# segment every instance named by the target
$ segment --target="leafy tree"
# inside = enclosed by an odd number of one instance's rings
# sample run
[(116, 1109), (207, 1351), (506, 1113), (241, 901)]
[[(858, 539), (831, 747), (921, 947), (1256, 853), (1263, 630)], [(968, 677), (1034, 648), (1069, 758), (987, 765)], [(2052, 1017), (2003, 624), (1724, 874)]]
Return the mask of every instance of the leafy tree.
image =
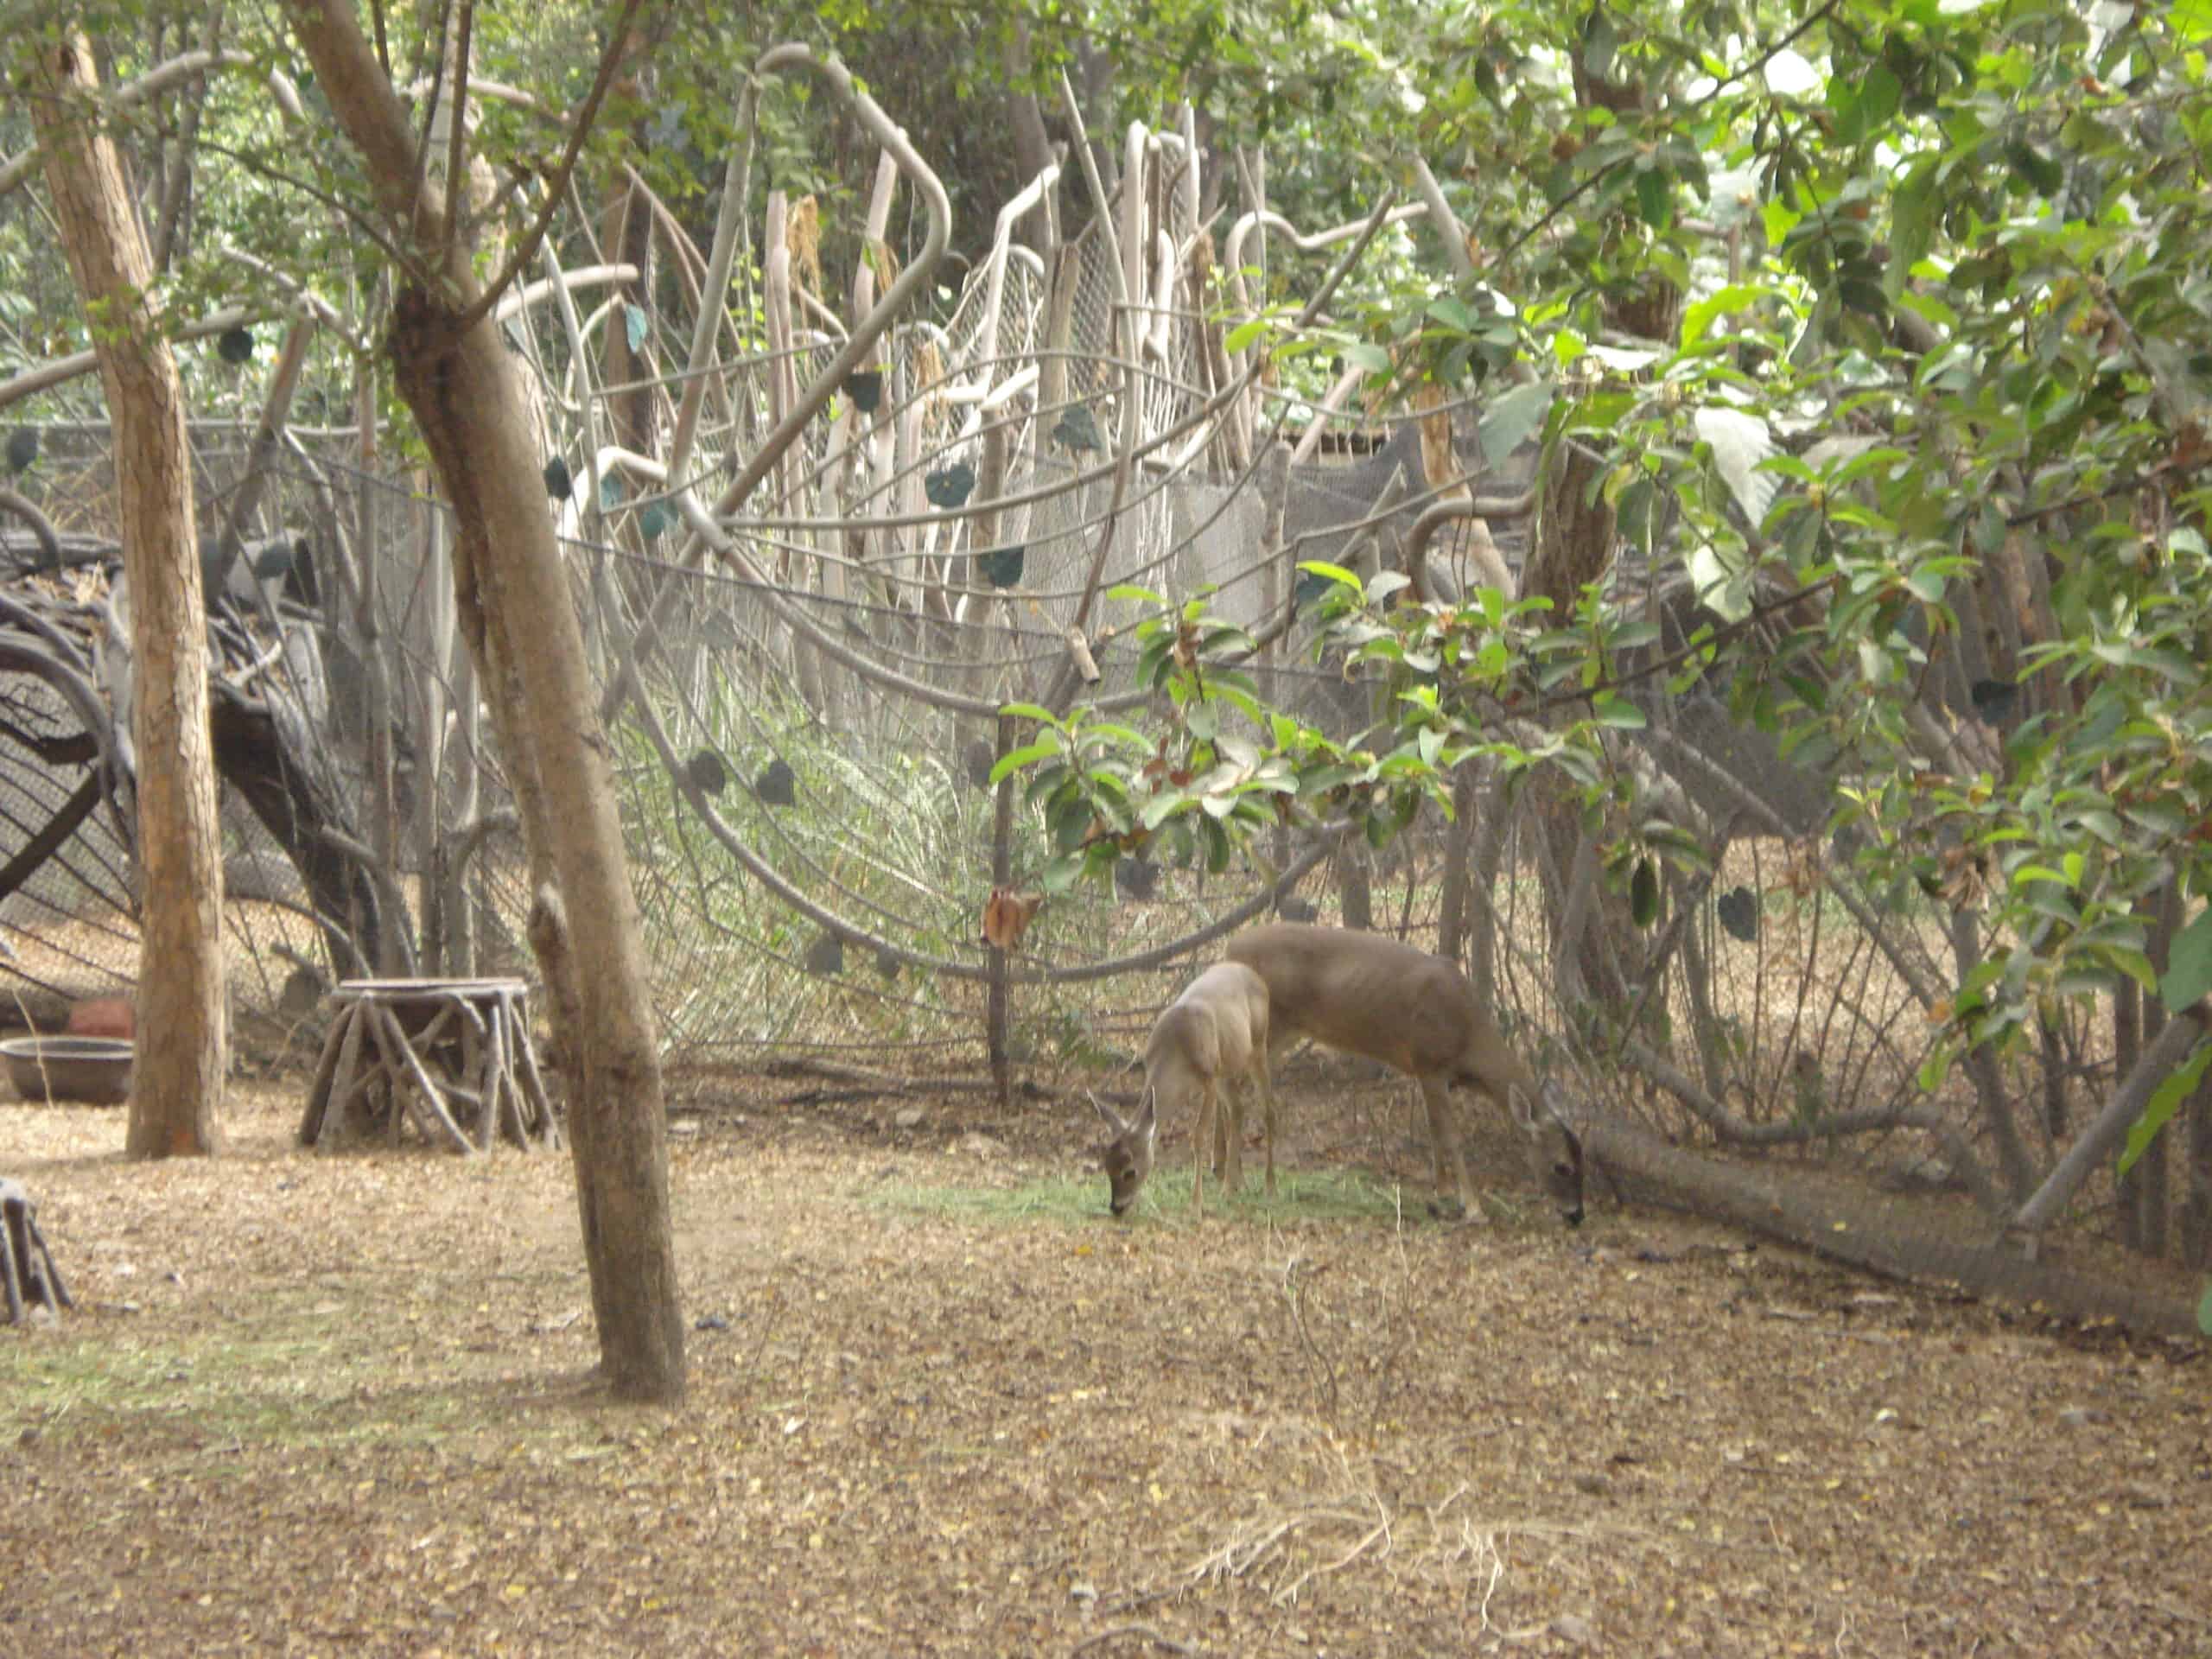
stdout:
[[(1345, 67), (1367, 154), (1433, 159), (1469, 234), (1474, 277), (1408, 283), (1357, 317), (1382, 381), (1436, 374), (1504, 398), (1498, 353), (1472, 348), (1484, 316), (1512, 316), (1520, 376), (1543, 389), (1548, 512), (1603, 512), (1600, 560), (1512, 605), (1419, 606), (1343, 583), (1338, 641), (1397, 677), (1395, 737), (1350, 760), (1258, 710), (1249, 765), (1292, 799), (1352, 809), (1383, 835), (1416, 791), (1446, 800), (1445, 768), (1471, 754), (1565, 772), (1592, 807), (1637, 795), (1609, 734), (1635, 728), (1646, 687), (1711, 688), (1837, 786), (1833, 829), (1877, 887), (1904, 877), (1941, 903), (1959, 954), (1928, 1085), (1961, 1060), (1974, 1072), (2012, 1198), (2037, 1178), (1989, 1066), (2069, 1009), (2119, 1008), (2125, 1039), (2212, 989), (2206, 657), (2212, 618), (2204, 520), (2212, 288), (2202, 270), (2211, 116), (2197, 17), (2131, 10), (1834, 3), (1802, 16), (1755, 5), (1448, 9), (1363, 10), (1362, 52), (1307, 54)], [(1225, 831), (1261, 817), (1196, 786), (1224, 757), (1176, 694), (1185, 760), (1163, 774), (1111, 733), (1086, 770), (1080, 721), (1047, 734), (1040, 796), (1056, 813), (1087, 789), (1098, 832), (1060, 823), (1071, 857), (1196, 810)], [(1609, 563), (1618, 548), (1695, 600), (1655, 679), (1652, 635), (1619, 608)], [(1642, 890), (1650, 859), (1695, 861), (1697, 840), (1648, 804), (1614, 818), (1617, 879)], [(1261, 123), (1276, 106), (1226, 50), (1207, 86), (1242, 89), (1241, 119)], [(2135, 1145), (2178, 1108), (2203, 1068), (2203, 1049), (2155, 1096)], [(1227, 13), (1205, 6), (1176, 12), (1187, 41), (1221, 29)], [(1342, 97), (1290, 118), (1317, 137), (1341, 120)], [(1288, 62), (1259, 23), (1238, 35), (1264, 66)], [(1185, 672), (1221, 678), (1201, 650)]]

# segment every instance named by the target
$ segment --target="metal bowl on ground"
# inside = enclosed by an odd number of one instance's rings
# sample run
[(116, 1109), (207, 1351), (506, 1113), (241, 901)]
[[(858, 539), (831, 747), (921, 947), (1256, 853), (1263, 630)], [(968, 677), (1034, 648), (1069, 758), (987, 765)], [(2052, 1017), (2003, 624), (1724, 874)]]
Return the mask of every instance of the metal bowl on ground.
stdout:
[(125, 1039), (71, 1035), (45, 1035), (0, 1041), (0, 1058), (17, 1093), (28, 1101), (70, 1100), (98, 1104), (116, 1104), (128, 1098), (135, 1045)]

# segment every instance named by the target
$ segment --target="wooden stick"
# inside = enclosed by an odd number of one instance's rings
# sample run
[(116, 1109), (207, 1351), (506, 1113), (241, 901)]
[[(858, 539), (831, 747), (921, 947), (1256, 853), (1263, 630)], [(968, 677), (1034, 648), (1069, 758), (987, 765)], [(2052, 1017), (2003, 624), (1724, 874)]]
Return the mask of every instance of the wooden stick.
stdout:
[[(423, 1103), (461, 1149), (473, 1155), (478, 1149), (453, 1119), (443, 1096), (409, 1043), (392, 1011), (379, 1002), (372, 1007), (378, 1024), (376, 1029), (387, 1061), (397, 1081), (401, 1062), (422, 1098)], [(426, 1139), (432, 1138), (430, 1124), (423, 1123)]]

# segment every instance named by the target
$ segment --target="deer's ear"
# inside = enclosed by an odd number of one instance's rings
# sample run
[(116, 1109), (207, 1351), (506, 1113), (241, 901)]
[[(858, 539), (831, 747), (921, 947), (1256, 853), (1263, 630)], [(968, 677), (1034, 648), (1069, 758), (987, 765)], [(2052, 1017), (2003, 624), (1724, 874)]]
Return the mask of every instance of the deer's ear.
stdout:
[(1128, 1128), (1111, 1109), (1095, 1095), (1086, 1090), (1086, 1094), (1097, 1114), (1102, 1117), (1117, 1138), (1128, 1133)]
[(1508, 1085), (1507, 1095), (1509, 1112), (1515, 1123), (1525, 1132), (1534, 1134), (1538, 1127), (1538, 1114), (1537, 1103), (1532, 1092), (1519, 1083)]
[(1565, 1087), (1554, 1078), (1546, 1078), (1540, 1086), (1538, 1100), (1541, 1117), (1579, 1142), (1574, 1132), (1574, 1124), (1579, 1115), (1574, 1102)]
[(1156, 1090), (1148, 1086), (1144, 1092), (1139, 1111), (1130, 1127), (1143, 1133), (1148, 1137), (1156, 1132)]

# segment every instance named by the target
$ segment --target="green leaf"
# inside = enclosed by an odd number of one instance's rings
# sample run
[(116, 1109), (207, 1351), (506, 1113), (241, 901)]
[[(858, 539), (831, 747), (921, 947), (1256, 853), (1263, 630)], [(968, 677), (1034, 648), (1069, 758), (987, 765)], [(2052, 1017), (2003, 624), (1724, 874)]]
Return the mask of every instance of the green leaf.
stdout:
[(1901, 292), (1910, 269), (1925, 257), (1930, 246), (1936, 219), (1935, 162), (1929, 161), (1916, 164), (1896, 186), (1892, 194), (1891, 219), (1892, 257), (1885, 271), (1885, 287), (1893, 299)]
[(1355, 780), (1363, 775), (1363, 769), (1342, 764), (1329, 764), (1306, 772), (1299, 779), (1298, 791), (1301, 797), (1310, 798), (1322, 794), (1340, 785)]
[(1254, 343), (1267, 330), (1268, 323), (1264, 319), (1255, 318), (1243, 324), (1230, 332), (1225, 338), (1224, 343), (1225, 351), (1231, 354), (1241, 353)]
[(1644, 223), (1655, 229), (1664, 229), (1671, 220), (1674, 190), (1674, 181), (1671, 174), (1657, 166), (1639, 170), (1635, 175), (1634, 183), (1639, 213)]
[(2016, 175), (2024, 181), (2037, 195), (2047, 198), (2057, 194), (2064, 184), (2064, 171), (2063, 166), (2039, 149), (2023, 141), (2016, 141), (2005, 146), (2005, 159)]
[(1923, 1093), (1932, 1095), (1941, 1089), (1958, 1056), (1958, 1044), (1955, 1039), (1947, 1039), (1932, 1045), (1918, 1071), (1916, 1081)]
[(1493, 467), (1500, 466), (1545, 422), (1554, 397), (1554, 389), (1549, 382), (1540, 380), (1516, 387), (1493, 401), (1484, 413), (1479, 425), (1479, 442), (1484, 459)]
[(2168, 1013), (2177, 1015), (2212, 993), (2212, 906), (2206, 907), (2173, 939), (2169, 953), (2169, 966), (2158, 988)]
[(1618, 46), (1617, 29), (1611, 16), (1602, 5), (1591, 10), (1583, 31), (1582, 59), (1585, 73), (1593, 79), (1602, 81), (1609, 79)]
[(642, 352), (650, 335), (649, 318), (642, 307), (633, 302), (626, 302), (624, 307), (626, 339), (630, 351), (634, 354)]
[(1847, 77), (1839, 75), (1831, 79), (1827, 88), (1827, 101), (1834, 120), (1834, 137), (1839, 144), (1855, 147), (1865, 136), (1866, 123), (1864, 104), (1858, 84)]
[(1870, 130), (1886, 125), (1897, 113), (1902, 103), (1903, 88), (1897, 76), (1885, 64), (1874, 64), (1859, 83), (1859, 101), (1861, 118), (1865, 127)]
[(1135, 670), (1135, 679), (1139, 686), (1148, 690), (1158, 690), (1166, 682), (1173, 664), (1173, 656), (1175, 642), (1173, 634), (1163, 632), (1149, 640), (1141, 651)]
[(1139, 823), (1147, 831), (1156, 830), (1166, 818), (1187, 806), (1190, 798), (1179, 790), (1166, 790), (1147, 801), (1139, 816)]
[(1065, 751), (1059, 740), (1055, 735), (1011, 751), (999, 759), (991, 769), (988, 782), (994, 787), (1010, 774), (1038, 760), (1059, 755)]
[(1366, 596), (1370, 602), (1379, 602), (1396, 592), (1410, 586), (1411, 578), (1402, 571), (1393, 569), (1380, 570), (1366, 584)]
[(2212, 1043), (2200, 1043), (2186, 1062), (2161, 1083), (2146, 1104), (2143, 1115), (2131, 1128), (2126, 1147), (2117, 1164), (2118, 1173), (2124, 1178), (2150, 1144), (2196, 1089), (2212, 1057)]
[(1209, 873), (1218, 874), (1227, 869), (1232, 851), (1232, 844), (1224, 827), (1211, 819), (1202, 818), (1198, 821), (1206, 846), (1206, 867)]
[(1847, 308), (1863, 315), (1876, 318), (1886, 317), (1890, 308), (1889, 296), (1880, 282), (1858, 276), (1844, 276), (1837, 283), (1837, 295)]
[(1681, 332), (1684, 349), (1695, 346), (1705, 338), (1715, 319), (1726, 314), (1750, 310), (1765, 302), (1773, 292), (1766, 287), (1739, 283), (1728, 285), (1707, 297), (1685, 307)]
[(1354, 341), (1344, 346), (1343, 355), (1346, 367), (1371, 376), (1387, 373), (1394, 367), (1389, 353), (1382, 346), (1366, 341)]
[(1364, 589), (1360, 578), (1354, 571), (1327, 562), (1316, 560), (1300, 562), (1297, 567), (1301, 573), (1348, 588), (1356, 597), (1363, 596)]
[(1094, 821), (1086, 806), (1078, 799), (1071, 804), (1062, 806), (1056, 803), (1055, 809), (1048, 813), (1055, 850), (1064, 855), (1082, 853)]
[(1638, 861), (1631, 880), (1631, 914), (1635, 925), (1641, 930), (1650, 927), (1658, 918), (1660, 889), (1656, 868), (1652, 860), (1647, 857)]

